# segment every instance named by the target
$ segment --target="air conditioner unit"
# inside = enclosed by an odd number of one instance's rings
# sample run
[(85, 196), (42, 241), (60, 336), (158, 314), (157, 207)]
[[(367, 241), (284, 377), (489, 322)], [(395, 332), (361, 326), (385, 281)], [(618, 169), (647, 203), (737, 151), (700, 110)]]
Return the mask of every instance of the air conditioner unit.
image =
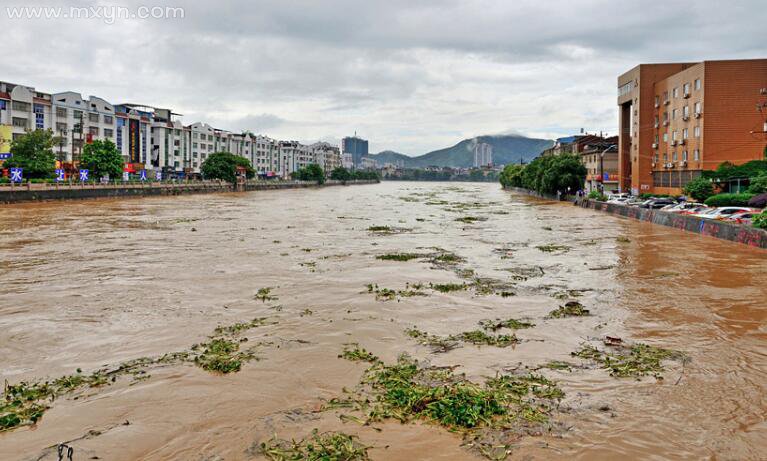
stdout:
[(701, 113), (700, 112), (696, 112), (694, 115), (694, 119), (695, 117), (696, 119), (701, 117)]
[(658, 144), (657, 143), (653, 143), (652, 146), (653, 149), (657, 149), (658, 148)]
[(654, 128), (658, 128), (659, 127), (659, 123), (657, 122), (654, 123)]
[(687, 92), (683, 94), (683, 98), (688, 98), (690, 97), (690, 93), (688, 92)]
[(689, 120), (689, 116), (683, 116), (682, 119), (683, 121), (687, 121)]
[(683, 139), (679, 141), (678, 144), (681, 145), (685, 145), (685, 142), (687, 142)]
[(668, 126), (669, 125), (669, 121), (667, 120), (666, 119), (663, 123), (664, 126)]
[(674, 167), (674, 163), (668, 163), (668, 168), (672, 168)]
[(656, 163), (653, 162), (651, 165), (653, 169), (654, 168), (656, 167)]
[(670, 100), (668, 99), (667, 98), (664, 102), (664, 105), (668, 105), (670, 104)]
[(677, 141), (675, 140), (674, 139), (671, 143), (672, 146), (676, 146), (677, 145)]
[(660, 106), (660, 105), (657, 101), (654, 105), (655, 108), (659, 108)]
[(687, 163), (687, 161), (682, 161), (681, 163), (680, 161), (680, 166), (682, 167), (686, 167)]

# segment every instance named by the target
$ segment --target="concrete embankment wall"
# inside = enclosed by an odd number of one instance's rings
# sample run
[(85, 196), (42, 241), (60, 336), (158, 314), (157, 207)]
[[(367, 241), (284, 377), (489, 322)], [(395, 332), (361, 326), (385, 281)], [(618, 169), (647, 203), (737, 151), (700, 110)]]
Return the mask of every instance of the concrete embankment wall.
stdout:
[[(621, 216), (649, 222), (690, 232), (762, 248), (767, 248), (767, 231), (751, 227), (721, 221), (705, 219), (687, 215), (681, 215), (658, 210), (645, 209), (618, 204), (609, 203), (588, 199), (575, 200), (576, 205)], [(530, 190), (517, 188), (508, 189), (518, 193), (549, 199), (556, 200), (556, 197), (542, 195)]]
[[(230, 183), (219, 181), (201, 181), (184, 183), (154, 183), (150, 182), (137, 184), (87, 184), (83, 185), (73, 184), (36, 184), (32, 183), (13, 186), (6, 186), (0, 187), (0, 203), (14, 203), (36, 201), (63, 200), (103, 198), (149, 196), (192, 194), (220, 192), (235, 192), (235, 186)], [(318, 187), (317, 182), (295, 181), (249, 181), (245, 185), (245, 191)], [(323, 186), (367, 184), (377, 183), (377, 181), (354, 180), (356, 181), (327, 181)]]

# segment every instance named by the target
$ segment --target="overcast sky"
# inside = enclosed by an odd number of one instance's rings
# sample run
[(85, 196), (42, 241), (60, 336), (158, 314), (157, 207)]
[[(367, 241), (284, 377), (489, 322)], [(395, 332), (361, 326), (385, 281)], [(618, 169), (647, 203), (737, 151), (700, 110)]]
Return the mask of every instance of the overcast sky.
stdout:
[[(388, 148), (415, 156), (481, 134), (515, 133), (548, 138), (571, 134), (580, 130), (617, 132), (616, 77), (638, 63), (767, 57), (767, 11), (764, 0), (745, 1), (489, 0), (272, 0), (184, 2), (143, 0), (139, 2), (29, 2), (1, 0), (0, 5), (0, 35), (5, 46), (0, 66), (0, 80), (30, 85), (47, 92), (76, 91), (118, 103), (125, 101), (170, 108), (184, 115), (183, 122), (205, 121), (220, 129), (252, 131), (281, 139), (336, 141), (355, 132), (369, 140), (372, 153)], [(71, 6), (127, 6), (134, 13), (139, 5), (183, 7), (184, 19), (102, 19), (9, 19), (7, 7), (27, 4), (61, 6), (67, 13)], [(105, 16), (110, 10), (96, 8), (93, 12)]]

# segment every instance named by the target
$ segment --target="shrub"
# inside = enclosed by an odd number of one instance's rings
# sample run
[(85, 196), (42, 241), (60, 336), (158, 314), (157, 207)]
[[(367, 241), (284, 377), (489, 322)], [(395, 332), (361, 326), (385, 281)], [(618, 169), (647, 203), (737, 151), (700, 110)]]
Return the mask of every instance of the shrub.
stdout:
[(203, 163), (201, 167), (201, 172), (206, 179), (220, 179), (234, 183), (236, 180), (236, 169), (239, 165), (245, 168), (247, 178), (253, 178), (255, 175), (255, 171), (248, 159), (226, 152), (218, 152), (210, 155)]
[(587, 197), (590, 199), (592, 199), (600, 201), (607, 201), (607, 197), (602, 193), (596, 190), (590, 191)]
[(684, 188), (685, 193), (697, 201), (702, 202), (706, 200), (714, 194), (714, 188), (712, 183), (710, 180), (703, 178), (696, 178), (689, 182)]
[(762, 229), (767, 229), (767, 211), (763, 211), (762, 213), (756, 216), (752, 219), (752, 223), (753, 227), (759, 228)]
[(4, 162), (3, 168), (11, 168), (18, 167), (23, 168), (23, 179), (52, 177), (55, 169), (55, 156), (52, 149), (55, 139), (51, 130), (42, 130), (38, 129), (27, 133), (12, 141), (10, 149), (12, 157)]
[(83, 148), (81, 163), (81, 167), (90, 170), (92, 179), (98, 179), (104, 176), (108, 176), (112, 179), (121, 177), (124, 165), (122, 156), (114, 143), (110, 140), (94, 140), (91, 144), (86, 144)]
[(719, 194), (712, 196), (705, 200), (706, 205), (711, 207), (734, 206), (748, 206), (749, 201), (753, 196), (753, 194), (747, 193), (732, 194), (730, 193), (726, 193), (722, 194)]
[(319, 165), (315, 164), (311, 164), (307, 166), (302, 168), (297, 171), (291, 174), (292, 178), (297, 180), (306, 181), (315, 181), (322, 185), (325, 181), (325, 173)]
[(758, 208), (763, 208), (767, 207), (767, 193), (762, 193), (751, 198), (748, 202), (748, 206)]
[(499, 180), (503, 187), (523, 187), (522, 173), (524, 169), (524, 165), (516, 164), (510, 164), (505, 166), (500, 175)]
[(748, 192), (755, 194), (760, 194), (767, 193), (767, 173), (764, 173), (758, 176), (750, 178), (750, 184)]

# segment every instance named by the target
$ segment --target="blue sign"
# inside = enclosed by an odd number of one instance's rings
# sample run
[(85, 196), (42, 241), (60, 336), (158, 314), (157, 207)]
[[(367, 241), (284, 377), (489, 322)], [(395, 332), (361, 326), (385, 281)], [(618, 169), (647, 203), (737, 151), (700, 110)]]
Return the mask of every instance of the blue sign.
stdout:
[(88, 179), (89, 170), (87, 169), (80, 169), (79, 171), (79, 175), (80, 181), (87, 181)]
[(56, 180), (57, 182), (61, 182), (65, 180), (65, 170), (63, 169), (56, 169), (55, 172), (56, 176)]
[(12, 157), (12, 154), (10, 153), (0, 153), (0, 160), (6, 160)]
[(11, 168), (10, 171), (11, 176), (10, 178), (12, 182), (21, 182), (22, 180), (22, 176), (23, 168)]
[(162, 180), (162, 172), (159, 170), (158, 169), (155, 173), (155, 179), (159, 181)]
[(147, 179), (146, 170), (141, 170), (140, 173), (140, 180), (142, 181), (146, 181)]
[(609, 179), (609, 173), (603, 173), (603, 181), (608, 181)]

